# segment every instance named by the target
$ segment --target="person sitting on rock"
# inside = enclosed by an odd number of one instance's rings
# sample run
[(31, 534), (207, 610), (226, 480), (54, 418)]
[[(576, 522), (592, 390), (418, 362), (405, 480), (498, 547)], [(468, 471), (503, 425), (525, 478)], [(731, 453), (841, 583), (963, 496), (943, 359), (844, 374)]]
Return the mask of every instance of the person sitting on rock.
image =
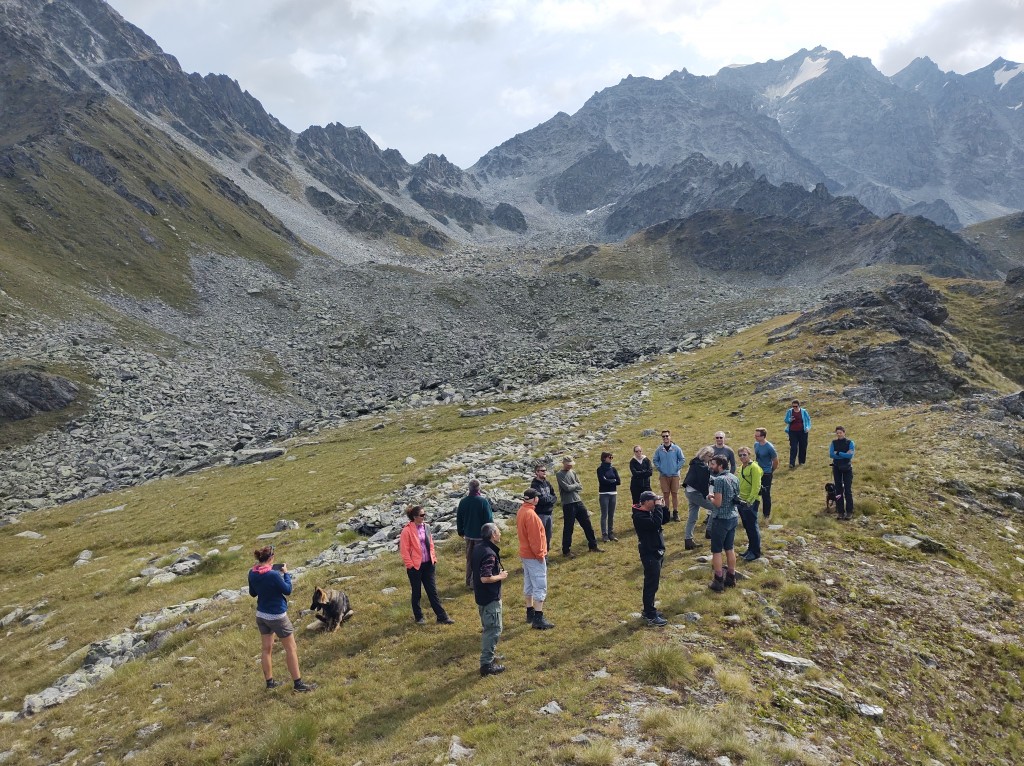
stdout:
[(286, 563), (276, 567), (274, 561), (275, 549), (272, 545), (253, 551), (257, 562), (248, 573), (249, 594), (257, 599), (256, 623), (261, 636), (261, 663), (267, 689), (273, 689), (283, 684), (273, 678), (272, 663), (272, 653), (275, 635), (279, 637), (285, 652), (286, 664), (293, 681), (293, 687), (295, 692), (310, 692), (316, 688), (316, 684), (303, 681), (301, 677), (293, 626), (287, 614), (287, 596), (292, 593), (292, 576), (288, 573)]

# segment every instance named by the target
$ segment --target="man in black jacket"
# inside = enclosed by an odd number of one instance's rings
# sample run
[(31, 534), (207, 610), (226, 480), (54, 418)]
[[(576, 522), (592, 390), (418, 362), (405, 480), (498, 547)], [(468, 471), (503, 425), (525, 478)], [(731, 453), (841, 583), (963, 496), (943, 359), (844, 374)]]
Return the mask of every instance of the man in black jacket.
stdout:
[(637, 535), (639, 553), (644, 572), (643, 599), (643, 615), (648, 624), (655, 627), (663, 627), (669, 623), (655, 607), (655, 597), (659, 587), (661, 571), (665, 553), (665, 543), (662, 531), (662, 525), (667, 509), (658, 504), (659, 497), (649, 490), (640, 494), (639, 502), (632, 507), (632, 520)]
[(553, 528), (552, 514), (556, 501), (556, 496), (554, 488), (547, 478), (547, 466), (539, 463), (535, 465), (534, 476), (530, 487), (538, 492), (538, 501), (535, 511), (543, 523), (547, 540), (547, 546), (550, 551)]
[(474, 594), (482, 624), (480, 675), (484, 676), (502, 673), (506, 668), (495, 662), (495, 649), (503, 629), (502, 616), (501, 585), (508, 575), (508, 571), (501, 566), (499, 545), (501, 534), (497, 524), (490, 522), (481, 527), (482, 543), (475, 547), (473, 554), (473, 572)]

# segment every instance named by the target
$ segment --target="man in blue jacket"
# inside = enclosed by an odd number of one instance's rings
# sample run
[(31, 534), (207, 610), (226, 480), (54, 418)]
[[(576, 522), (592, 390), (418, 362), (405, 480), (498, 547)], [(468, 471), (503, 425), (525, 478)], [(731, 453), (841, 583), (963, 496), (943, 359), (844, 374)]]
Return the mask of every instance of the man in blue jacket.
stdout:
[(787, 410), (784, 419), (786, 425), (785, 430), (789, 438), (790, 446), (789, 465), (790, 469), (795, 468), (798, 459), (800, 465), (805, 465), (808, 440), (808, 435), (811, 428), (811, 419), (806, 409), (802, 408), (800, 401), (795, 398), (791, 404), (791, 408)]
[(685, 457), (681, 448), (673, 443), (670, 431), (666, 429), (661, 432), (662, 444), (655, 451), (652, 461), (654, 466), (659, 472), (660, 487), (664, 504), (668, 507), (671, 500), (671, 521), (678, 522), (678, 496), (680, 484), (680, 473), (685, 461)]

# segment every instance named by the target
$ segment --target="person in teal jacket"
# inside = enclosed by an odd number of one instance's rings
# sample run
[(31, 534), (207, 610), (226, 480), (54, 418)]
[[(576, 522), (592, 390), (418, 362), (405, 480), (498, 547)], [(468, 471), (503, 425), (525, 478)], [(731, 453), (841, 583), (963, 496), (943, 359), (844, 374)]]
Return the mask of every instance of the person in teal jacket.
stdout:
[(811, 418), (806, 409), (802, 408), (800, 401), (794, 398), (791, 408), (787, 410), (784, 419), (786, 425), (785, 430), (789, 438), (790, 445), (789, 468), (795, 468), (798, 459), (800, 465), (805, 465), (808, 440), (808, 435), (811, 428)]

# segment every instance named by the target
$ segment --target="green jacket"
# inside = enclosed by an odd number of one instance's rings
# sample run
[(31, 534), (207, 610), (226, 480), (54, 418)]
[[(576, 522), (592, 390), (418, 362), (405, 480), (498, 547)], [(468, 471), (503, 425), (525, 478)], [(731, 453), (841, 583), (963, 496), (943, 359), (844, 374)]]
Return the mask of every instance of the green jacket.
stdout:
[(460, 537), (476, 539), (481, 539), (481, 529), (484, 523), (493, 522), (493, 511), (488, 499), (482, 495), (470, 495), (461, 499), (458, 505), (456, 517), (457, 525), (457, 532)]
[(741, 501), (751, 505), (759, 496), (763, 474), (763, 470), (756, 462), (752, 461), (751, 463), (745, 466), (741, 465), (737, 467), (737, 475), (739, 479), (739, 496)]

